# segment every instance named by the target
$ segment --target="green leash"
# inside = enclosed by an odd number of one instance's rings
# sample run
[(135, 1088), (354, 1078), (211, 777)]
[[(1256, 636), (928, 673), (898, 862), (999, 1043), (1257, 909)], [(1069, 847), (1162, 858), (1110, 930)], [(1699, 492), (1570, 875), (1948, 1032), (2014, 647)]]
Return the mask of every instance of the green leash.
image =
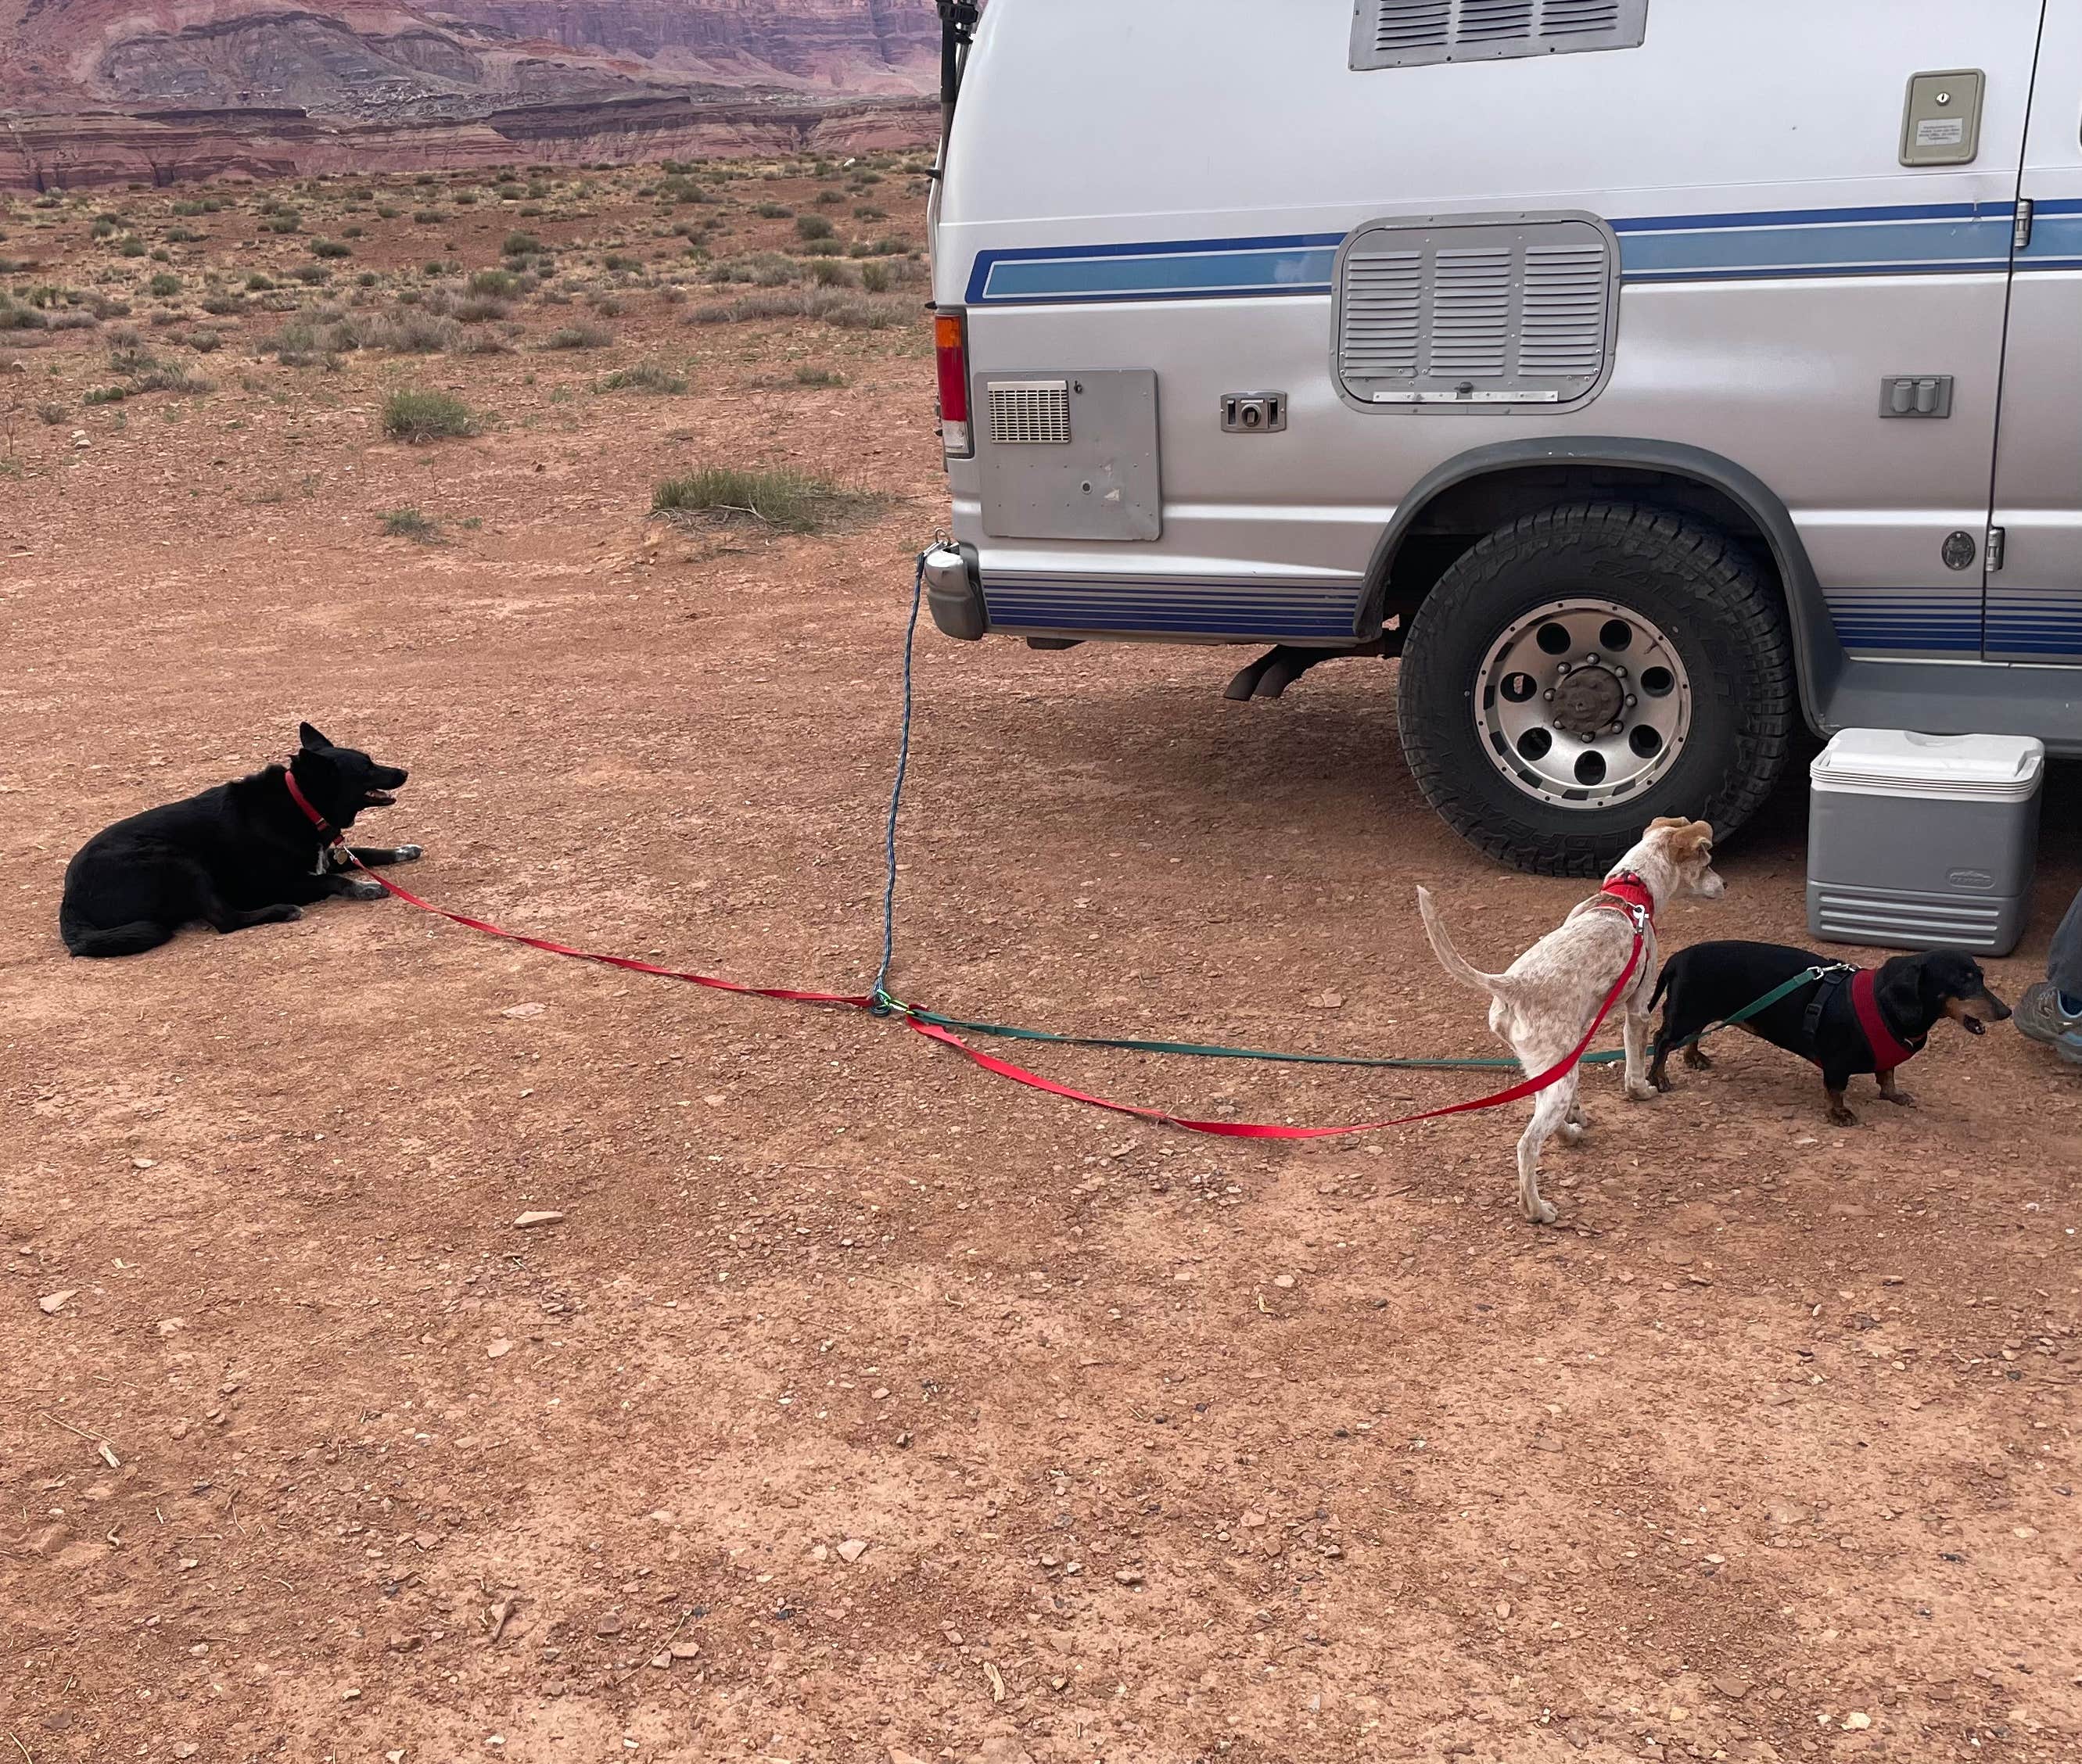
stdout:
[[(1209, 1043), (1116, 1037), (1073, 1035), (1005, 1024), (960, 1019), (891, 1000), (891, 1004), (920, 1021), (954, 1031), (978, 1034), (1003, 1038), (1077, 1046), (1203, 1058), (1236, 1059), (1290, 1063), (1377, 1069), (1455, 1070), (1517, 1068), (1515, 1059), (1495, 1057), (1411, 1059), (1283, 1052)], [(1724, 1028), (1738, 1025), (1820, 977), (1826, 968), (1815, 965), (1672, 1047), (1688, 1047)], [(1612, 1050), (1587, 1055), (1583, 1064), (1605, 1064), (1624, 1059), (1624, 1050)]]

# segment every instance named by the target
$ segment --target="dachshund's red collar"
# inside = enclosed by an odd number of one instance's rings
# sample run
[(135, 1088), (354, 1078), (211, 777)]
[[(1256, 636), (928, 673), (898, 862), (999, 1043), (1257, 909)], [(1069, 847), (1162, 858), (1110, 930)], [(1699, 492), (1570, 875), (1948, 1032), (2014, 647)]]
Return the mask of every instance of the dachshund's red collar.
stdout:
[(339, 839), (339, 833), (314, 807), (301, 788), (289, 768), (284, 766), (284, 783), (290, 798), (322, 838), (330, 840)]

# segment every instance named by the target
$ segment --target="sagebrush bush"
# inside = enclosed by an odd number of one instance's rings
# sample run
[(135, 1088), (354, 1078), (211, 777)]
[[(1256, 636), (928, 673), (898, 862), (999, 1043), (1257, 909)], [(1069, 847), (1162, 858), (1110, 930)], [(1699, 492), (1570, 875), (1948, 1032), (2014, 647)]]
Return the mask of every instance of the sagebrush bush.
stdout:
[(796, 469), (749, 470), (726, 467), (706, 467), (660, 484), (654, 495), (653, 512), (696, 516), (719, 522), (753, 523), (785, 533), (805, 533), (825, 530), (861, 513), (879, 499)]
[(689, 387), (686, 377), (656, 364), (642, 364), (606, 375), (599, 383), (599, 389), (605, 392), (626, 390), (667, 394), (684, 394)]
[(909, 300), (878, 297), (835, 288), (806, 290), (764, 292), (741, 296), (732, 301), (695, 308), (689, 315), (690, 322), (702, 324), (742, 322), (775, 318), (809, 318), (844, 329), (882, 330), (913, 322), (917, 314)]
[(445, 392), (408, 389), (394, 391), (385, 402), (381, 415), (382, 432), (394, 439), (417, 443), (445, 437), (462, 436), (474, 434), (481, 425), (462, 400)]

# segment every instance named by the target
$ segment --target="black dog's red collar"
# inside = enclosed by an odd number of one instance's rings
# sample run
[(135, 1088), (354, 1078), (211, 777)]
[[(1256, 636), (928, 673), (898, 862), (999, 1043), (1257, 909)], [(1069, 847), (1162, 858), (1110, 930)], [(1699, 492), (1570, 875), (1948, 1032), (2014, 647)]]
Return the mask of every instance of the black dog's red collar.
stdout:
[(1911, 1046), (1899, 1041), (1888, 1027), (1876, 1001), (1876, 971), (1861, 969), (1852, 974), (1850, 984), (1851, 996), (1860, 1027), (1869, 1045), (1878, 1074), (1885, 1074), (1909, 1059), (1920, 1050), (1920, 1043)]
[(1642, 878), (1633, 872), (1620, 872), (1607, 878), (1601, 885), (1599, 899), (1615, 900), (1630, 911), (1637, 911), (1646, 922), (1653, 922), (1655, 904), (1653, 895)]
[(300, 787), (290, 768), (284, 767), (284, 784), (292, 799), (322, 838), (331, 840), (338, 839), (338, 832), (314, 806)]

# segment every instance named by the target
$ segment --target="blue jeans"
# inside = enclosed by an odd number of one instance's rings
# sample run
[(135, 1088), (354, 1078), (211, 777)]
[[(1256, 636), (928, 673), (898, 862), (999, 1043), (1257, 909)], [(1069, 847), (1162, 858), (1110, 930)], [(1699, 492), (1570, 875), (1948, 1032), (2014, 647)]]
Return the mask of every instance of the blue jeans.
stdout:
[(2059, 992), (2061, 1009), (2069, 1016), (2082, 1015), (2082, 894), (2077, 894), (2057, 928), (2051, 943), (2047, 966), (2047, 979)]

